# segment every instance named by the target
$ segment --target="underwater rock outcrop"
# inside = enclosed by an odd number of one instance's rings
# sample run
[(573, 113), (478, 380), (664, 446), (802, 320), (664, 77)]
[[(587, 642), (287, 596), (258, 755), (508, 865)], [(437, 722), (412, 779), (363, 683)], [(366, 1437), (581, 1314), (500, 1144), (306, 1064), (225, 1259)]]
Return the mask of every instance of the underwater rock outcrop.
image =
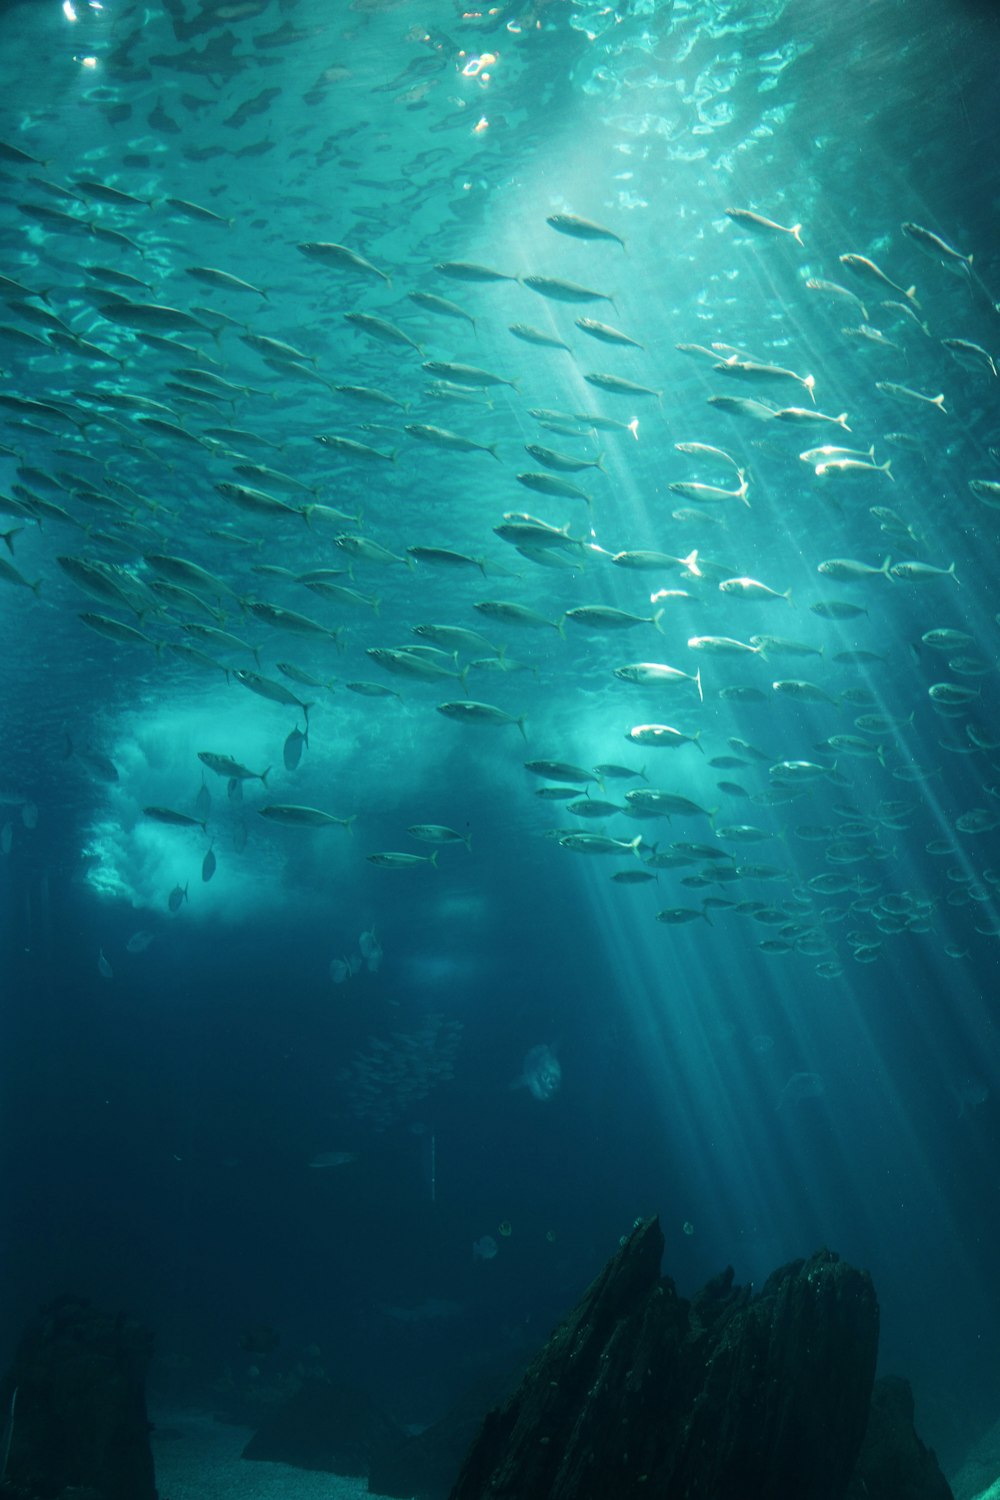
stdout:
[(756, 1295), (735, 1285), (731, 1268), (719, 1275), (688, 1303), (659, 1271), (664, 1241), (656, 1218), (639, 1224), (529, 1367), (515, 1393), (488, 1414), (452, 1489), (451, 1500), (671, 1500), (844, 1500), (864, 1437), (874, 1377), (879, 1325), (878, 1305), (871, 1279), (826, 1250), (775, 1271)]
[(877, 1379), (872, 1392), (868, 1424), (858, 1461), (846, 1500), (953, 1500), (951, 1488), (942, 1473), (933, 1452), (922, 1443), (914, 1428), (914, 1400), (909, 1382), (899, 1377), (890, 1376)]
[(16, 1495), (24, 1500), (53, 1500), (71, 1492), (95, 1500), (157, 1500), (145, 1398), (145, 1380), (152, 1347), (152, 1334), (125, 1314), (111, 1315), (97, 1311), (84, 1299), (64, 1296), (46, 1305), (24, 1331), (0, 1391), (0, 1401), (8, 1423), (3, 1439), (6, 1456), (0, 1494)]

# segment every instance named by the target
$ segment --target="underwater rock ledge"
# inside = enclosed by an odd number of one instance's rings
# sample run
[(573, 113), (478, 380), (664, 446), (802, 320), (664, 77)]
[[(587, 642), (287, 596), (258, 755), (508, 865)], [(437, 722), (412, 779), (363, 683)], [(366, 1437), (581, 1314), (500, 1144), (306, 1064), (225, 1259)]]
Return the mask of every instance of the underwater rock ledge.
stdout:
[(145, 1381), (152, 1350), (152, 1333), (128, 1315), (101, 1312), (85, 1299), (67, 1294), (50, 1302), (29, 1322), (17, 1345), (11, 1366), (0, 1385), (0, 1400), (6, 1421), (0, 1427), (0, 1496), (16, 1500), (143, 1500), (157, 1500), (145, 1398)]
[(731, 1267), (709, 1282), (690, 1302), (679, 1297), (673, 1282), (659, 1274), (664, 1241), (657, 1218), (639, 1224), (529, 1367), (515, 1392), (488, 1414), (451, 1490), (451, 1500), (591, 1500), (682, 1497), (699, 1500), (844, 1500), (862, 1447), (873, 1389), (880, 1313), (871, 1278), (825, 1250), (774, 1271), (757, 1295), (735, 1284)]

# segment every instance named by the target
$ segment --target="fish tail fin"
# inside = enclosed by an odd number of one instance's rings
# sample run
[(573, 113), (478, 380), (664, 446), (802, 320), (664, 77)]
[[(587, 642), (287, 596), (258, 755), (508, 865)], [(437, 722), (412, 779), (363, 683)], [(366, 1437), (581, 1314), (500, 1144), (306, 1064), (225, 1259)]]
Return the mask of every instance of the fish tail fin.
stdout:
[(652, 618), (652, 622), (660, 634), (665, 634), (660, 622), (665, 611), (663, 607), (657, 610)]
[(371, 603), (373, 611), (376, 617), (376, 618), (380, 617), (381, 599), (376, 596), (373, 596)]
[(565, 639), (565, 613), (555, 622), (555, 627), (562, 638)]
[(472, 851), (472, 836), (470, 832), (469, 834), (463, 836), (463, 841), (470, 855)]
[(343, 820), (345, 831), (350, 835), (353, 831), (353, 825), (357, 819), (358, 814), (352, 814)]
[(40, 597), (41, 583), (41, 578), (29, 583), (29, 587), (36, 598)]
[(429, 861), (436, 869), (438, 864), (438, 850), (434, 849), (429, 857)]
[(961, 587), (961, 581), (957, 578), (956, 569), (956, 563), (953, 561), (946, 571), (948, 575), (954, 578), (955, 582)]
[(803, 384), (808, 392), (811, 401), (815, 406), (815, 397), (814, 390), (816, 381), (814, 376), (810, 374), (803, 379)]
[(271, 771), (272, 767), (268, 766), (258, 779), (261, 779), (263, 785), (267, 786), (267, 779)]
[(704, 698), (701, 675), (700, 665), (696, 672), (694, 680), (698, 691), (700, 701), (704, 702)]
[(878, 571), (888, 578), (891, 576), (891, 555), (887, 555), (884, 559)]
[(933, 404), (937, 406), (943, 413), (948, 414), (944, 404), (945, 398), (943, 393), (941, 393), (933, 399)]
[(790, 228), (790, 233), (797, 243), (804, 248), (801, 236), (802, 224), (796, 224)]
[(641, 856), (642, 834), (637, 834), (633, 839), (629, 841), (629, 846), (636, 858), (641, 860)]
[(25, 528), (20, 527), (16, 527), (0, 534), (12, 557), (14, 553), (13, 538)]
[(793, 592), (792, 587), (783, 592), (782, 596), (787, 602), (790, 607), (794, 607)]
[(852, 430), (848, 425), (846, 412), (843, 412), (834, 419), (837, 424), (842, 426), (844, 430), (849, 432)]
[(705, 754), (704, 748), (701, 743), (701, 737), (704, 730), (700, 729), (691, 737), (692, 741), (703, 755)]
[(710, 926), (714, 926), (708, 914), (704, 901), (703, 900), (702, 906), (701, 915)]
[(525, 728), (525, 715), (521, 715), (517, 717), (516, 722), (522, 737), (527, 744), (528, 739)]
[(316, 705), (313, 702), (301, 704), (307, 729), (308, 731), (308, 717), (310, 709)]
[(906, 297), (913, 305), (919, 309), (921, 305), (916, 296), (916, 289), (915, 285), (911, 285), (905, 292)]

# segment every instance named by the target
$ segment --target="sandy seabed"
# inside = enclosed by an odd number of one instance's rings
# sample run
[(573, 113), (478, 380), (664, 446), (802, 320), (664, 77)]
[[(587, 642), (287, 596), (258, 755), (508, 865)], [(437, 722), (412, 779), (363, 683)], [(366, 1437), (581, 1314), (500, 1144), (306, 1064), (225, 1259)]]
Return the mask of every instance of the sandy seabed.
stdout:
[(359, 1500), (371, 1498), (365, 1478), (340, 1476), (295, 1468), (282, 1464), (242, 1459), (242, 1451), (252, 1435), (252, 1429), (218, 1423), (210, 1414), (188, 1411), (156, 1411), (152, 1436), (156, 1481), (160, 1500)]

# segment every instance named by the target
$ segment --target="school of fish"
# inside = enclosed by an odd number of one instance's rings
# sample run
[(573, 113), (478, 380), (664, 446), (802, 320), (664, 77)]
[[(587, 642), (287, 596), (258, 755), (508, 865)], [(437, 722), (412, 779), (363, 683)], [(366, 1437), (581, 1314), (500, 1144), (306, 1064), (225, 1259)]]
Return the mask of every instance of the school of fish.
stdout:
[[(0, 450), (13, 475), (3, 494), (0, 580), (28, 617), (54, 605), (99, 642), (101, 671), (139, 675), (165, 698), (210, 688), (188, 802), (144, 802), (142, 816), (192, 844), (192, 882), (163, 896), (174, 913), (258, 838), (350, 838), (351, 858), (399, 879), (433, 880), (491, 852), (429, 777), (425, 813), (402, 820), (394, 847), (372, 844), (363, 805), (296, 792), (318, 742), (362, 716), (388, 747), (448, 731), (480, 779), (500, 762), (518, 768), (524, 849), (566, 882), (583, 872), (571, 855), (606, 857), (610, 899), (648, 902), (648, 921), (806, 962), (824, 980), (884, 957), (894, 940), (923, 933), (956, 960), (1000, 934), (1000, 856), (988, 852), (1000, 820), (996, 714), (997, 622), (975, 563), (977, 530), (993, 537), (1000, 505), (997, 292), (950, 229), (887, 214), (865, 234), (826, 239), (779, 186), (759, 200), (704, 202), (703, 219), (736, 293), (714, 277), (698, 301), (651, 313), (645, 292), (669, 277), (610, 177), (596, 176), (570, 195), (550, 182), (531, 221), (464, 236), (459, 219), (439, 239), (416, 222), (409, 243), (392, 214), (372, 222), (310, 192), (308, 163), (290, 156), (286, 211), (271, 220), (226, 183), (227, 152), (197, 145), (220, 102), (202, 79), (186, 122), (159, 103), (151, 126), (189, 148), (130, 153), (110, 106), (100, 146), (79, 155), (36, 125), (0, 139), (5, 197)], [(171, 10), (179, 42), (207, 35), (223, 77), (228, 36), (267, 46), (252, 25), (268, 5), (203, 5), (198, 25)], [(500, 60), (426, 34), (394, 96), (440, 74), (480, 82)], [(251, 763), (215, 730), (211, 703), (251, 693), (272, 735), (268, 764)], [(280, 90), (247, 93), (238, 70), (226, 78), (223, 129), (279, 122)], [(360, 1107), (385, 1125), (411, 1084), (378, 1085), (385, 1058), (359, 1058), (351, 1077)], [(109, 750), (86, 725), (66, 745), (95, 781), (118, 779)], [(423, 1045), (434, 1071), (449, 1068), (455, 1038), (437, 1018)], [(362, 145), (347, 130), (322, 146), (346, 181)], [(286, 21), (271, 46), (306, 50), (311, 38)], [(142, 56), (142, 28), (115, 41)], [(908, 850), (935, 878), (911, 881)], [(190, 197), (194, 160), (211, 190)], [(353, 960), (335, 959), (334, 983), (351, 977)], [(943, 817), (951, 782), (965, 800)]]

